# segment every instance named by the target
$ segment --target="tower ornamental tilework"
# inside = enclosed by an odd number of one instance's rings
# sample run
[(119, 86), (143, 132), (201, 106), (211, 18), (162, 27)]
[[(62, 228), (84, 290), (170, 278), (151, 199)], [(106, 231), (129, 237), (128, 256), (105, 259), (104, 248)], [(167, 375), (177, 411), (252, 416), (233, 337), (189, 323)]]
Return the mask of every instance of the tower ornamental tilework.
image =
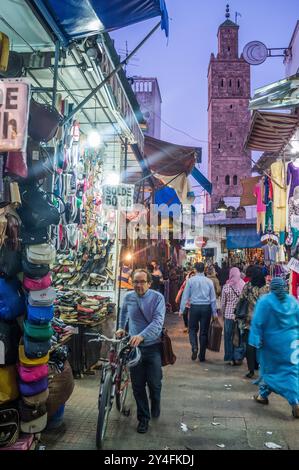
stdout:
[(240, 197), (242, 192), (241, 178), (251, 176), (251, 152), (244, 152), (243, 145), (249, 129), (250, 117), (248, 106), (250, 95), (250, 65), (246, 63), (242, 56), (239, 56), (238, 45), (238, 34), (239, 26), (230, 20), (227, 14), (227, 20), (218, 28), (218, 52), (216, 57), (211, 54), (208, 72), (208, 105), (209, 141), (209, 158), (208, 162), (209, 178), (213, 186), (213, 190), (208, 207), (208, 211), (214, 211), (221, 198), (228, 197)]

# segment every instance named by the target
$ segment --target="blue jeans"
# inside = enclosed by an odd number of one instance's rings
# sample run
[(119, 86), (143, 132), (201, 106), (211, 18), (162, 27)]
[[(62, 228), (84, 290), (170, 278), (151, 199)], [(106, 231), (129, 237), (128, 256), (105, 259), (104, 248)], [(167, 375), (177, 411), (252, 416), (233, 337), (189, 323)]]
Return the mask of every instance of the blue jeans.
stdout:
[(193, 351), (198, 351), (198, 338), (199, 324), (200, 326), (199, 338), (200, 350), (199, 357), (200, 361), (205, 361), (205, 355), (208, 339), (208, 332), (211, 319), (211, 313), (212, 313), (210, 305), (191, 305), (189, 313), (189, 340)]
[(233, 342), (233, 332), (234, 320), (225, 318), (224, 321), (224, 361), (240, 361), (244, 359), (245, 353), (245, 348), (243, 343), (241, 343), (240, 347), (234, 347)]
[(148, 385), (151, 404), (151, 408), (160, 408), (160, 402), (162, 383), (161, 344), (155, 344), (150, 346), (140, 347), (142, 358), (139, 364), (131, 369), (130, 371), (133, 393), (137, 406), (137, 417), (138, 421), (143, 420), (150, 420), (150, 415), (148, 399), (146, 388), (146, 385)]

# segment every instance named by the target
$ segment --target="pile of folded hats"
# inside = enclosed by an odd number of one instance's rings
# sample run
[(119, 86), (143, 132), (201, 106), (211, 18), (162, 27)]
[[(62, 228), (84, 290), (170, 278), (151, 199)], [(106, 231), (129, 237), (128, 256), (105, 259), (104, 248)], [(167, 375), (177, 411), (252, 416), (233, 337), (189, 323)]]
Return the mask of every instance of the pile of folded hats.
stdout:
[(51, 326), (51, 321), (54, 314), (54, 303), (56, 295), (54, 288), (50, 287), (39, 290), (34, 290), (36, 286), (25, 281), (25, 277), (23, 284), (24, 287), (34, 287), (29, 292), (27, 300), (27, 314), (23, 324), (24, 328), (24, 335), (23, 340), (19, 347), (19, 362), (18, 366), (19, 378), (19, 385), (20, 393), (22, 398), (20, 402), (20, 426), (22, 432), (31, 433), (37, 433), (42, 431), (46, 427), (47, 421), (47, 416), (46, 403), (48, 396), (48, 369), (49, 351), (51, 346), (50, 339), (54, 332)]
[(57, 292), (57, 299), (55, 305), (55, 316), (58, 316), (64, 323), (87, 322), (97, 321), (104, 318), (109, 314), (114, 313), (115, 308), (115, 304), (111, 302), (109, 297), (98, 296), (98, 295), (89, 296), (79, 291), (72, 291), (62, 290)]

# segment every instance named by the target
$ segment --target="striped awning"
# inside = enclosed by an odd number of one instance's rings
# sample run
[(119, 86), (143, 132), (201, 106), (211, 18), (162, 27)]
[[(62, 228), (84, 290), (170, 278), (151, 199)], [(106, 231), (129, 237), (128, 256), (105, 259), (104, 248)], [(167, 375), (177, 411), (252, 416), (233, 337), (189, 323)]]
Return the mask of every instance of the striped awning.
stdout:
[(282, 151), (293, 135), (298, 126), (299, 120), (299, 116), (291, 114), (268, 112), (254, 111), (252, 117), (250, 130), (245, 143), (245, 149), (273, 152), (278, 153)]

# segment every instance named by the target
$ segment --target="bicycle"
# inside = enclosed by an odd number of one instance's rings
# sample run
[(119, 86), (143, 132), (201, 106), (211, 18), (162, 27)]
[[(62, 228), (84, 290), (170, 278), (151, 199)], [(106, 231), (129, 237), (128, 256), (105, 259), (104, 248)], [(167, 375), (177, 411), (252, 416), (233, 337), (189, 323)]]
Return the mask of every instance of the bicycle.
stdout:
[(125, 403), (127, 396), (129, 381), (129, 372), (126, 364), (128, 356), (132, 348), (128, 343), (130, 337), (128, 336), (118, 339), (110, 338), (98, 333), (87, 333), (85, 334), (98, 337), (88, 341), (103, 341), (111, 343), (108, 362), (103, 367), (99, 392), (98, 407), (98, 415), (96, 437), (96, 445), (98, 449), (102, 449), (108, 422), (109, 414), (113, 406), (114, 398), (116, 399), (116, 407), (118, 411), (126, 416), (130, 416), (130, 409), (125, 409)]

